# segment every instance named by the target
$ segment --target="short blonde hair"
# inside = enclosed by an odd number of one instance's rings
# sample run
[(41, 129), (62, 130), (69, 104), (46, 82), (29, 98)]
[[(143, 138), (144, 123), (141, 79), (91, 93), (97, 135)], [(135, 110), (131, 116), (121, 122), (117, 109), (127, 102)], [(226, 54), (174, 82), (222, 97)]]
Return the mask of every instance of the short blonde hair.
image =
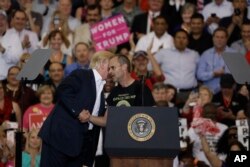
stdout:
[(213, 97), (213, 92), (211, 91), (209, 87), (203, 85), (199, 87), (199, 92), (203, 90), (207, 91), (209, 95), (211, 101)]
[(54, 96), (55, 90), (52, 86), (48, 85), (43, 85), (39, 87), (36, 93), (37, 97), (40, 97), (42, 93), (43, 94), (46, 90), (50, 90)]
[(98, 68), (100, 64), (107, 60), (108, 60), (113, 57), (115, 56), (112, 52), (106, 51), (98, 51), (100, 52), (96, 52), (93, 56), (90, 63), (90, 67), (93, 69), (94, 69)]

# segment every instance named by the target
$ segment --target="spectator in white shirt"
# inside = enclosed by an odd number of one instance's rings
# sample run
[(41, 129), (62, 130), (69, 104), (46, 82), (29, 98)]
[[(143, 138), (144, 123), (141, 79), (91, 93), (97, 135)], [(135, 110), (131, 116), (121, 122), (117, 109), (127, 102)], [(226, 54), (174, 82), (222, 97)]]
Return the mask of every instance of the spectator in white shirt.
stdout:
[(27, 21), (27, 16), (24, 10), (18, 10), (14, 11), (12, 16), (11, 18), (11, 22), (12, 28), (6, 31), (6, 38), (11, 39), (13, 42), (13, 38), (10, 37), (18, 38), (18, 40), (17, 40), (22, 47), (21, 49), (20, 48), (15, 48), (18, 49), (20, 49), (19, 51), (20, 56), (24, 53), (30, 53), (30, 54), (38, 48), (38, 38), (37, 34), (31, 31), (25, 29), (25, 28)]
[(202, 13), (204, 17), (204, 19), (207, 25), (208, 25), (209, 31), (212, 34), (215, 29), (218, 28), (218, 24), (221, 18), (227, 17), (232, 15), (233, 13), (233, 8), (232, 3), (226, 0), (214, 0), (214, 1), (210, 3), (205, 6)]
[[(80, 21), (77, 19), (71, 16), (72, 5), (72, 1), (70, 0), (59, 0), (58, 2), (58, 6), (57, 10), (59, 10), (63, 18), (68, 21), (68, 24), (72, 32), (73, 31), (74, 31), (77, 26), (80, 25)], [(49, 18), (48, 16), (44, 21), (42, 32), (42, 34), (43, 34), (48, 31), (49, 27), (48, 25), (50, 24), (51, 20), (50, 16)]]
[(20, 54), (19, 51), (23, 49), (22, 48), (20, 41), (19, 43), (19, 37), (13, 34), (6, 35), (7, 27), (8, 29), (7, 17), (6, 13), (2, 10), (0, 10), (0, 80), (2, 80), (6, 79), (9, 67), (16, 65), (20, 58)]
[(139, 50), (146, 51), (147, 51), (147, 49), (153, 41), (153, 45), (151, 51), (152, 53), (156, 53), (159, 50), (165, 48), (163, 49), (172, 48), (173, 46), (173, 40), (172, 36), (168, 34), (167, 30), (168, 26), (168, 24), (166, 20), (163, 16), (157, 16), (157, 17), (153, 19), (153, 31), (142, 37), (141, 37), (136, 46), (135, 51), (141, 51)]

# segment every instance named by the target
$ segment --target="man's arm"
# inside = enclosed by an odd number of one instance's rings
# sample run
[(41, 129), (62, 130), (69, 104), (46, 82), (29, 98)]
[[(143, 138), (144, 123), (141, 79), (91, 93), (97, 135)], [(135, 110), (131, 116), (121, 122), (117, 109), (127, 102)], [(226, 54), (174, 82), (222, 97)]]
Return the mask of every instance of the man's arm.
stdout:
[(89, 120), (90, 122), (98, 126), (105, 127), (107, 122), (107, 117), (108, 111), (106, 111), (104, 116), (96, 116), (90, 115)]

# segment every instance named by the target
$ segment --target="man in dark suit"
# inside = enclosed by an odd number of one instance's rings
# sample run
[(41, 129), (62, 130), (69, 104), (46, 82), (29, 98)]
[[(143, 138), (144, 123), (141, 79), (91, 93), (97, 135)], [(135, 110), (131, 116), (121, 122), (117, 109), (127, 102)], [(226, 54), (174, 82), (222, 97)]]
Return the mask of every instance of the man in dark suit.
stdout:
[[(153, 19), (154, 18), (160, 15), (163, 15), (163, 12), (161, 12), (164, 2), (164, 0), (148, 0), (149, 6), (149, 10), (147, 13), (143, 13), (136, 16), (135, 16), (132, 24), (131, 31), (135, 34), (136, 40), (136, 41), (142, 36), (150, 32), (152, 27), (151, 28)], [(167, 20), (168, 22), (168, 19)]]
[(43, 143), (41, 157), (41, 167), (79, 167), (86, 166), (90, 167), (93, 165), (99, 134), (99, 127), (95, 125), (103, 126), (102, 122), (97, 120), (105, 114), (104, 101), (104, 96), (102, 90), (108, 74), (109, 58), (113, 56), (112, 53), (105, 51), (94, 53), (90, 66), (93, 69), (89, 70), (80, 69), (73, 72), (60, 84), (57, 90), (57, 97), (58, 101), (53, 110), (44, 123), (38, 135), (42, 138)]

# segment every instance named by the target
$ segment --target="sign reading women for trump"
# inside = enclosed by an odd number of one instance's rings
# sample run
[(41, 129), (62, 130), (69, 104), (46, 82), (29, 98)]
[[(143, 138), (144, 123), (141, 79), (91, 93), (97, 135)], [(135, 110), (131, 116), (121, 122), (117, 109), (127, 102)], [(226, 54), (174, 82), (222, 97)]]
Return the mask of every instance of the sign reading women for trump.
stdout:
[(110, 18), (93, 25), (92, 27), (91, 25), (91, 30), (92, 38), (95, 43), (95, 47), (96, 51), (98, 51), (110, 48), (126, 42), (129, 40), (129, 35), (130, 37), (128, 26), (127, 28), (126, 22), (123, 16), (121, 15), (117, 15), (115, 16)]

